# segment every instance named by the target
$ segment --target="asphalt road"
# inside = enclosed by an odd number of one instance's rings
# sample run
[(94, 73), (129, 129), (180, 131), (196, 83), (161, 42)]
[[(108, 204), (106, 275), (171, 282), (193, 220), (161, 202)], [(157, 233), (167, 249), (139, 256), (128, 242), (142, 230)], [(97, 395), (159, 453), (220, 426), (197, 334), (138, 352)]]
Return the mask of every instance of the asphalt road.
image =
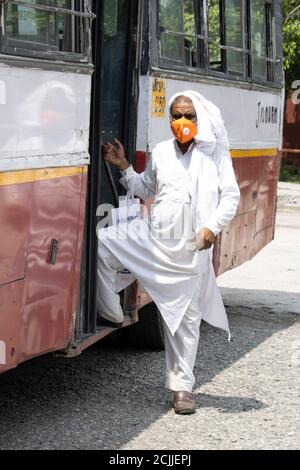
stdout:
[(196, 363), (196, 396), (198, 407), (197, 414), (190, 416), (176, 416), (171, 408), (169, 392), (164, 389), (164, 353), (111, 348), (98, 345), (74, 359), (57, 358), (50, 355), (33, 360), (0, 377), (0, 449), (240, 449), (300, 449), (300, 436), (300, 275), (300, 211), (283, 211), (278, 214), (276, 239), (252, 261), (219, 278), (232, 329), (232, 343), (227, 343), (227, 334), (204, 324), (201, 328), (201, 340)]

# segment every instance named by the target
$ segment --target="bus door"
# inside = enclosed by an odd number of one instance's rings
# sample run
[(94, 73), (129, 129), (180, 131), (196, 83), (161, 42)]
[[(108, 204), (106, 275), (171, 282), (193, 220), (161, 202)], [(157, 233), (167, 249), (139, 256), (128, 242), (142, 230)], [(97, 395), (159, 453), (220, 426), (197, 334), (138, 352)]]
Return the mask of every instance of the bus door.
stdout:
[(84, 321), (80, 328), (82, 333), (89, 334), (96, 333), (96, 275), (97, 247), (96, 226), (100, 219), (96, 217), (97, 208), (102, 202), (117, 205), (119, 196), (123, 191), (119, 184), (120, 172), (100, 159), (100, 149), (102, 144), (106, 142), (113, 142), (113, 138), (117, 138), (124, 144), (128, 160), (132, 162), (135, 146), (135, 136), (138, 95), (137, 91), (139, 74), (138, 53), (138, 27), (141, 15), (140, 6), (143, 3), (139, 0), (95, 0), (92, 5), (96, 17), (93, 28), (93, 57), (95, 69), (93, 83), (91, 122), (91, 140), (90, 144), (91, 162), (89, 181), (89, 186), (86, 235), (85, 274), (85, 294)]
[[(135, 21), (134, 14), (137, 10), (136, 2), (129, 0), (104, 0), (104, 22), (103, 31), (104, 33), (102, 55), (102, 82), (100, 85), (102, 89), (101, 104), (101, 137), (102, 143), (107, 142), (112, 142), (115, 137), (124, 143), (130, 159), (131, 153), (130, 144), (130, 138), (127, 121), (130, 120), (131, 110), (131, 101), (133, 82), (134, 65), (133, 56), (133, 35), (136, 28), (134, 22)], [(101, 177), (101, 185), (100, 189), (101, 197), (101, 202), (114, 202), (115, 196), (118, 196), (118, 189), (119, 172), (113, 167), (107, 166), (102, 160)]]

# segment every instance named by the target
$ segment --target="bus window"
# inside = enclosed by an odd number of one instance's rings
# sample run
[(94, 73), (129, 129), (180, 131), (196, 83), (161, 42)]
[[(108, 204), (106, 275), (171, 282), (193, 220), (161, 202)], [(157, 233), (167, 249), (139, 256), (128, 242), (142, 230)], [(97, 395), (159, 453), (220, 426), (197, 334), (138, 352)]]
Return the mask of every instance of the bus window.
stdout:
[(115, 137), (122, 140), (123, 128), (122, 113), (125, 105), (127, 70), (126, 68), (128, 60), (129, 9), (128, 0), (104, 0), (104, 36), (103, 59), (103, 75), (105, 83), (102, 92), (102, 135), (103, 141), (110, 141)]
[[(112, 138), (117, 138), (125, 144), (129, 159), (131, 159), (130, 154), (129, 139), (128, 135), (130, 118), (128, 112), (131, 105), (133, 96), (131, 91), (133, 72), (132, 68), (134, 49), (131, 42), (131, 33), (134, 29), (134, 20), (136, 13), (136, 3), (131, 0), (104, 0), (102, 4), (104, 17), (103, 32), (103, 46), (101, 56), (102, 79), (98, 86), (101, 88), (100, 99), (101, 119), (100, 134), (102, 142), (112, 142)], [(119, 179), (120, 176), (118, 171), (115, 167), (106, 165), (101, 159), (101, 172), (100, 199), (101, 203), (116, 203), (118, 199)]]
[(160, 13), (161, 37), (161, 56), (164, 58), (169, 59), (176, 63), (184, 64), (184, 38), (182, 33), (184, 28), (183, 13), (183, 5), (181, 0), (160, 0)]
[(83, 0), (35, 0), (21, 1), (15, 0), (4, 5), (4, 16), (5, 20), (4, 37), (2, 52), (12, 54), (38, 57), (47, 55), (47, 58), (57, 58), (60, 54), (66, 60), (78, 60), (78, 55), (87, 56), (88, 40), (86, 32), (88, 30), (87, 19), (92, 19), (94, 15), (90, 13), (86, 6), (88, 3)]
[[(5, 6), (6, 22), (6, 33), (8, 38), (42, 44), (46, 44), (48, 32), (47, 33), (48, 13), (44, 11), (34, 9), (23, 5), (8, 4)], [(41, 4), (41, 1), (36, 3)]]
[(197, 45), (196, 30), (195, 7), (194, 0), (160, 0), (160, 20), (161, 42), (161, 57), (178, 65), (184, 65), (188, 67), (196, 67), (197, 63)]
[[(56, 15), (51, 15), (52, 22), (51, 23), (51, 28), (52, 38), (54, 39), (56, 35), (56, 31), (58, 30), (58, 47), (60, 51), (76, 53), (84, 53), (84, 37), (80, 36), (80, 32), (84, 31), (84, 27), (80, 24), (85, 20), (78, 16), (73, 16), (63, 13), (59, 13)], [(84, 12), (83, 0), (52, 0), (52, 4), (54, 4), (61, 8), (73, 10), (80, 12)]]
[(243, 0), (208, 0), (208, 28), (209, 44), (208, 48), (209, 52), (209, 69), (230, 74), (235, 74), (244, 75), (245, 66), (244, 55), (245, 51), (244, 42), (244, 17)]
[(194, 72), (200, 74), (209, 70), (210, 75), (221, 74), (231, 76), (236, 75), (247, 80), (251, 79), (262, 82), (272, 82), (276, 80), (275, 71), (278, 60), (274, 58), (274, 51), (273, 42), (275, 37), (275, 29), (273, 3), (269, 0), (159, 0), (159, 14), (160, 64), (163, 68), (178, 69)]
[(219, 71), (223, 71), (222, 58), (222, 51), (220, 47), (221, 43), (222, 31), (222, 20), (221, 16), (222, 12), (221, 8), (221, 4), (219, 0), (208, 0), (208, 24), (209, 46), (209, 65), (210, 69)]
[(268, 21), (269, 17), (268, 13), (270, 13), (271, 9), (269, 4), (262, 0), (251, 0), (250, 4), (251, 18), (251, 39), (252, 61), (252, 78), (266, 81), (269, 78), (267, 73), (268, 67), (268, 57), (271, 57), (272, 53), (270, 45), (270, 40), (268, 46), (268, 39), (272, 37), (271, 30), (272, 26), (272, 22)]
[(184, 40), (184, 51), (185, 65), (191, 67), (195, 67), (196, 65), (197, 45), (197, 41), (195, 36), (196, 34), (195, 11), (194, 10), (194, 0), (187, 0), (183, 2), (183, 20), (185, 37)]
[(232, 73), (244, 75), (245, 64), (244, 55), (244, 23), (243, 0), (226, 0), (225, 19), (225, 42), (226, 46), (230, 46), (242, 50), (240, 51), (229, 49), (226, 50), (226, 69), (228, 73)]
[(104, 4), (104, 33), (106, 37), (113, 37), (117, 36), (118, 32), (118, 16), (120, 8), (120, 6), (118, 0), (110, 0), (109, 5), (106, 1)]

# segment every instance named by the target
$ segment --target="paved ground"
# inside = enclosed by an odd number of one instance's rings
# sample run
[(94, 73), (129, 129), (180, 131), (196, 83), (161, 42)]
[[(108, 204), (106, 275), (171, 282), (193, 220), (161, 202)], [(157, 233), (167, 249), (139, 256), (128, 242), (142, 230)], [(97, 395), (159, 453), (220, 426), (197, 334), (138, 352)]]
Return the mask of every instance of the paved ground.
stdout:
[(97, 346), (75, 359), (69, 360), (47, 356), (34, 360), (0, 377), (0, 449), (224, 449), (300, 449), (300, 277), (300, 212), (286, 208), (278, 213), (276, 239), (253, 260), (245, 265), (222, 276), (219, 281), (231, 323), (232, 342), (228, 344), (226, 334), (206, 325), (201, 328), (201, 341), (196, 364), (198, 412), (194, 416), (177, 417), (170, 408), (168, 392), (164, 390), (164, 356), (162, 352), (138, 351), (131, 349), (110, 349)]
[(288, 209), (294, 208), (299, 209), (300, 205), (300, 184), (280, 182), (278, 188), (278, 207), (279, 209), (283, 208)]

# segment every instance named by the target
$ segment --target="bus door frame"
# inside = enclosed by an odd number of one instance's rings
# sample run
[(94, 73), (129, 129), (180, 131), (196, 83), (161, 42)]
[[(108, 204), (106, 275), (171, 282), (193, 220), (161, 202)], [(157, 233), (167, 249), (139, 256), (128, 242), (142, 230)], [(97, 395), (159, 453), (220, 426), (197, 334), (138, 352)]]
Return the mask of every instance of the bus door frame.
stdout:
[[(96, 305), (97, 283), (97, 255), (98, 239), (96, 234), (97, 220), (96, 215), (100, 193), (101, 171), (100, 159), (101, 139), (101, 112), (102, 88), (99, 84), (104, 83), (103, 76), (103, 55), (104, 37), (103, 32), (104, 2), (93, 0), (93, 12), (97, 15), (93, 23), (92, 36), (94, 72), (92, 89), (91, 112), (90, 143), (90, 150), (91, 162), (88, 175), (88, 182), (84, 249), (82, 267), (80, 297), (78, 304), (79, 313), (76, 322), (76, 339), (82, 341), (89, 336), (97, 334), (97, 310)], [(133, 163), (136, 144), (136, 132), (139, 86), (140, 64), (142, 36), (143, 0), (130, 0), (128, 47), (130, 54), (127, 78), (126, 100), (123, 121), (123, 130), (125, 151), (129, 161)], [(113, 193), (119, 188), (112, 187)], [(113, 180), (109, 179), (112, 186)], [(80, 349), (84, 349), (83, 344)]]

